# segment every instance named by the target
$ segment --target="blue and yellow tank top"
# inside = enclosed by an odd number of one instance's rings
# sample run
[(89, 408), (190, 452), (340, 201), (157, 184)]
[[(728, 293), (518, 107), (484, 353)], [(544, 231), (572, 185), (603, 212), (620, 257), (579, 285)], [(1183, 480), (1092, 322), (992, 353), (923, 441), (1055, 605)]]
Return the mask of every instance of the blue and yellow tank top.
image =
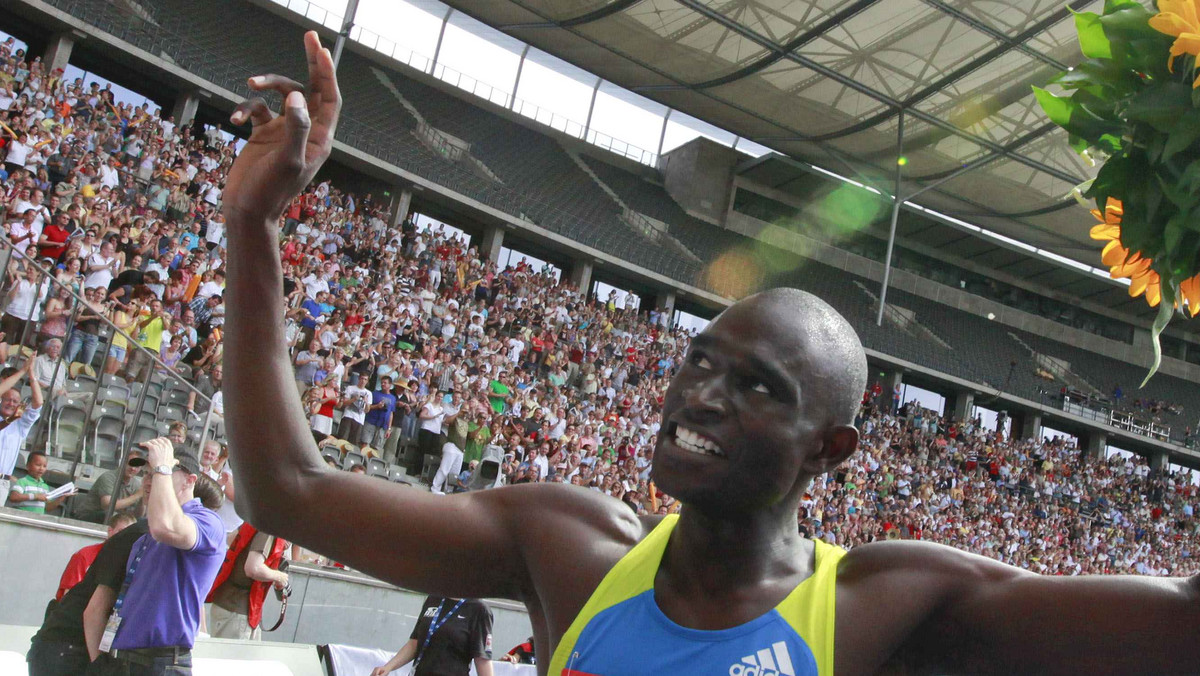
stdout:
[(608, 572), (558, 644), (549, 667), (550, 676), (622, 676), (644, 674), (671, 676), (678, 674), (724, 676), (831, 676), (833, 672), (837, 564), (846, 551), (816, 540), (814, 572), (772, 610), (744, 625), (716, 631), (690, 629), (674, 623), (659, 608), (654, 597), (654, 580), (678, 516), (670, 514)]

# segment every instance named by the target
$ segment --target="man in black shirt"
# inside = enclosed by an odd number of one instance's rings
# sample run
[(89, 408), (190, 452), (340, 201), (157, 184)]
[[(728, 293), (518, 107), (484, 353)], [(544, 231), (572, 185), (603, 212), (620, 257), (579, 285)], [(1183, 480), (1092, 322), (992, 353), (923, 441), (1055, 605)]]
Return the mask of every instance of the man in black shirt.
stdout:
[(479, 599), (460, 599), (429, 596), (425, 600), (420, 614), (408, 641), (392, 659), (372, 671), (370, 676), (384, 676), (415, 659), (414, 676), (467, 676), (472, 660), (475, 664), (477, 676), (493, 676), (491, 659), (493, 615), (489, 607)]
[(97, 586), (102, 584), (113, 589), (121, 589), (126, 571), (126, 564), (135, 542), (148, 531), (148, 521), (142, 519), (107, 539), (82, 581), (70, 589), (48, 613), (42, 626), (34, 637), (27, 655), (30, 676), (77, 676), (86, 672), (89, 662), (83, 627), (83, 614)]

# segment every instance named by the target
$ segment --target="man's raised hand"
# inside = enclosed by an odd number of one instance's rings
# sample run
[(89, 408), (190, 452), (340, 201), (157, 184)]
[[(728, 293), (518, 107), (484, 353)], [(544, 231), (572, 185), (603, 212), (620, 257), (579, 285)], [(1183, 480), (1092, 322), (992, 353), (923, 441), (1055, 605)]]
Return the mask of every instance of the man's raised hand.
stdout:
[(290, 200), (306, 186), (331, 152), (336, 125), (342, 101), (330, 52), (321, 46), (317, 33), (310, 31), (304, 36), (309, 72), (309, 83), (307, 87), (284, 76), (269, 74), (250, 78), (248, 86), (257, 91), (276, 91), (284, 97), (284, 112), (281, 116), (271, 111), (262, 97), (252, 97), (238, 106), (229, 119), (235, 124), (253, 123), (253, 132), (230, 169), (223, 198), (223, 207), (227, 215), (258, 220), (273, 220), (279, 217)]

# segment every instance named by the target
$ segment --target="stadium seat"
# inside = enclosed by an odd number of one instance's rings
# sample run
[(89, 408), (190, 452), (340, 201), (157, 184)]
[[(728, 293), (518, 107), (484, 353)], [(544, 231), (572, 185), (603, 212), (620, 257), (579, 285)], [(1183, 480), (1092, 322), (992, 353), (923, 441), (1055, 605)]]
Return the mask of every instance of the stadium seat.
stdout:
[(335, 447), (326, 446), (321, 449), (322, 458), (329, 462), (333, 462), (336, 467), (341, 468), (341, 458)]
[(138, 426), (134, 431), (131, 440), (131, 444), (140, 444), (160, 436), (158, 429), (154, 427)]
[(51, 448), (56, 456), (70, 460), (81, 459), (80, 454), (83, 449), (84, 435), (87, 427), (88, 415), (86, 408), (78, 404), (67, 403), (58, 409), (54, 414), (53, 427), (53, 436), (51, 440)]
[(362, 453), (356, 451), (352, 451), (345, 454), (343, 461), (343, 469), (350, 470), (355, 465), (365, 465), (365, 458)]

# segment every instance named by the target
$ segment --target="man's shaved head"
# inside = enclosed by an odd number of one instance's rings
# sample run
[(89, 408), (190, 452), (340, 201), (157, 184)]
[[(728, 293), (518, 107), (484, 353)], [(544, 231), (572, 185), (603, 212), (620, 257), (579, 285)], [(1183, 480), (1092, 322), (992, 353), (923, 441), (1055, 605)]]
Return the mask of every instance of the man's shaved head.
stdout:
[(731, 319), (741, 319), (743, 310), (753, 310), (789, 323), (789, 328), (799, 331), (797, 349), (804, 349), (807, 353), (808, 380), (818, 385), (831, 424), (851, 425), (857, 415), (867, 380), (868, 368), (864, 351), (857, 333), (841, 314), (826, 302), (813, 294), (794, 288), (781, 287), (768, 290), (746, 297), (722, 313), (714, 322), (719, 321), (728, 314)]
[(814, 295), (794, 289), (774, 289), (750, 296), (729, 307), (692, 340), (687, 357), (665, 393), (662, 410), (663, 424), (656, 447), (653, 472), (659, 486), (686, 504), (695, 505), (713, 514), (770, 510), (795, 517), (795, 506), (813, 476), (832, 470), (856, 449), (859, 435), (853, 426), (867, 378), (866, 357), (855, 332), (838, 312)]

